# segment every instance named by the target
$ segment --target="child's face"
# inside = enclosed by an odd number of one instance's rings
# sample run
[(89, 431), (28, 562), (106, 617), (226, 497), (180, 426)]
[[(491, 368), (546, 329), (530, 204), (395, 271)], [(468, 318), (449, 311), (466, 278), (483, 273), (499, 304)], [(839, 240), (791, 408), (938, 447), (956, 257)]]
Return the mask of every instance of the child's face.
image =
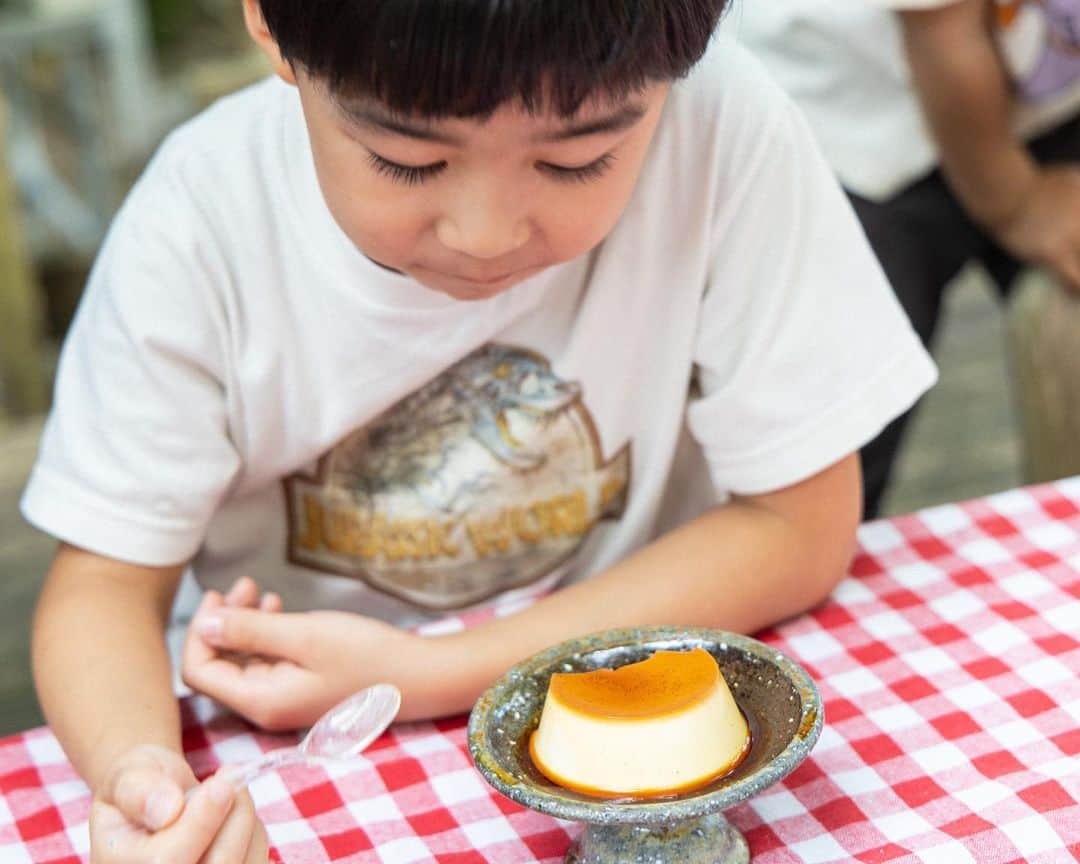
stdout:
[(505, 105), (484, 121), (452, 119), (433, 121), (392, 116), (378, 102), (337, 97), (316, 81), (301, 74), (296, 77), (310, 137), (317, 174), (327, 205), (341, 228), (364, 254), (381, 264), (406, 273), (429, 288), (466, 301), (491, 297), (549, 266), (578, 257), (598, 244), (613, 228), (632, 193), (669, 89), (667, 84), (655, 84), (621, 102), (589, 104), (569, 121), (553, 112), (533, 114)]

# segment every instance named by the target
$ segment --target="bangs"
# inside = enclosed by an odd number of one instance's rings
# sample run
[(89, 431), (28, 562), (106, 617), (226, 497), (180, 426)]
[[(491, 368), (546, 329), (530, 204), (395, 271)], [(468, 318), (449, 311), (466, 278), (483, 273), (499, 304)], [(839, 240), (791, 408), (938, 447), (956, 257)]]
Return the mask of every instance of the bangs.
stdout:
[(650, 82), (682, 78), (704, 53), (727, 0), (448, 0), (260, 0), (264, 18), (284, 58), (340, 95), (373, 97), (398, 114), (434, 117), (473, 117), (489, 115), (504, 103), (515, 101), (531, 111), (550, 109), (569, 117), (588, 99), (607, 97), (618, 101)]

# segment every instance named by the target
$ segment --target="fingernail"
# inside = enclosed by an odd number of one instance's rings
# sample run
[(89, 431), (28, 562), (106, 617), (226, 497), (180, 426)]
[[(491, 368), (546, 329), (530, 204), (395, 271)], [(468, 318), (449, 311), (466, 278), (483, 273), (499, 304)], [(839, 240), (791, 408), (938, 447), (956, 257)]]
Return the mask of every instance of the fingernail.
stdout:
[(209, 779), (205, 784), (207, 790), (207, 794), (218, 804), (223, 806), (230, 803), (234, 796), (234, 790), (231, 783), (227, 780), (219, 777)]
[(242, 578), (233, 584), (228, 591), (225, 596), (228, 600), (232, 600), (234, 598), (244, 590), (244, 582)]
[(224, 626), (224, 620), (221, 615), (213, 614), (207, 614), (200, 617), (197, 624), (197, 628), (200, 635), (209, 642), (219, 642), (223, 634)]
[(153, 830), (157, 830), (168, 824), (174, 817), (181, 802), (181, 797), (175, 788), (168, 787), (155, 789), (148, 798), (145, 805), (144, 814), (146, 825)]

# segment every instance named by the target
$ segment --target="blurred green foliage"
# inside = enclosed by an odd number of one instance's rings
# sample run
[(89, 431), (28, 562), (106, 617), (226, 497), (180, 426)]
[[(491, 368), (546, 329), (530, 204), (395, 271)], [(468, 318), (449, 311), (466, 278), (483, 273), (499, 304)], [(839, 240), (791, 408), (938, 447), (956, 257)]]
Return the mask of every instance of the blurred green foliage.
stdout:
[[(235, 46), (242, 29), (241, 0), (139, 0), (145, 7), (155, 45), (166, 52), (183, 50), (193, 44), (198, 45), (208, 38), (211, 44), (204, 46), (211, 50)], [(11, 14), (29, 11), (34, 5), (33, 0), (0, 0), (0, 15)]]
[(146, 5), (155, 44), (159, 49), (167, 53), (178, 50), (182, 51), (193, 48), (211, 52), (233, 48), (244, 42), (241, 0), (143, 0)]
[(196, 20), (199, 12), (198, 5), (190, 0), (148, 0), (148, 9), (155, 43), (165, 48), (180, 39)]

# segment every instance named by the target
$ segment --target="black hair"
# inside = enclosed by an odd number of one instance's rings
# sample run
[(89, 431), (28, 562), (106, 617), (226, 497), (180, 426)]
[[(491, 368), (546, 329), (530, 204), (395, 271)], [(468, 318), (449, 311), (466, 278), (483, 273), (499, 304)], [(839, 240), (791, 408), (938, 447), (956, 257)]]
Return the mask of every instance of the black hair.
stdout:
[(593, 95), (620, 99), (651, 82), (682, 78), (703, 54), (728, 0), (260, 0), (264, 19), (284, 58), (336, 93), (372, 96), (397, 114), (436, 117), (474, 117), (488, 115), (505, 102), (516, 101), (530, 111), (549, 107), (568, 117)]

